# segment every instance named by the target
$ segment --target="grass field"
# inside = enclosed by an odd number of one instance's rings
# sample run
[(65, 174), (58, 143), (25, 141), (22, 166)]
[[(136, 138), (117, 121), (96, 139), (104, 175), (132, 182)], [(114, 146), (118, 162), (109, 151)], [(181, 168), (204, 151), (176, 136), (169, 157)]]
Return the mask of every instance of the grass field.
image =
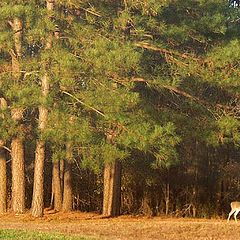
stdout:
[(235, 223), (232, 219), (228, 225), (226, 219), (201, 219), (179, 218), (153, 217), (155, 218), (124, 216), (116, 218), (102, 218), (98, 214), (72, 212), (68, 214), (64, 213), (46, 213), (42, 219), (35, 219), (27, 214), (16, 216), (9, 214), (0, 216), (0, 239), (60, 239), (73, 240), (77, 239), (82, 240), (88, 240), (92, 239), (101, 240), (236, 240), (240, 239), (240, 223)]
[(39, 232), (35, 232), (24, 230), (26, 231), (20, 230), (0, 230), (0, 239), (13, 240), (13, 239), (16, 240), (20, 239), (25, 240), (92, 240), (94, 239), (89, 237), (71, 236), (66, 236), (62, 234), (45, 233)]

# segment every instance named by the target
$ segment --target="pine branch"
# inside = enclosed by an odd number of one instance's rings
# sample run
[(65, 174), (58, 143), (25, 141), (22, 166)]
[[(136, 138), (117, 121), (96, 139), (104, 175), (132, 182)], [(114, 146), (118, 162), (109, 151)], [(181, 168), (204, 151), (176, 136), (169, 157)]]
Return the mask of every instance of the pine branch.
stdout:
[(141, 42), (137, 43), (135, 43), (135, 46), (146, 49), (159, 52), (163, 54), (173, 55), (186, 59), (190, 59), (198, 62), (198, 61), (202, 60), (200, 59), (195, 57), (189, 54), (184, 53), (182, 54), (172, 50), (168, 50), (161, 48), (153, 46), (147, 43)]
[(88, 9), (81, 7), (79, 8), (83, 10), (86, 12), (98, 17), (102, 17), (101, 16), (100, 14), (89, 9)]
[(0, 140), (0, 150), (2, 148), (6, 150), (11, 153), (11, 150), (3, 144), (5, 144), (5, 141), (1, 139)]
[(13, 29), (13, 22), (9, 20), (8, 23)]
[(4, 146), (0, 146), (9, 152), (10, 154), (11, 152), (11, 151), (8, 147)]
[(106, 117), (106, 115), (102, 113), (102, 112), (91, 106), (85, 103), (79, 99), (75, 96), (68, 92), (62, 90), (61, 92), (69, 96), (74, 99), (78, 102), (94, 111), (104, 117)]
[[(169, 86), (163, 85), (162, 87), (169, 90), (174, 92), (180, 95), (190, 99), (196, 102), (198, 102), (202, 104), (202, 105), (209, 106), (214, 106), (213, 104), (209, 103), (209, 102), (194, 96), (193, 96), (190, 94), (184, 91), (177, 88), (176, 88)], [(224, 110), (230, 110), (230, 111), (234, 109), (234, 107), (229, 106), (220, 104), (216, 104), (215, 106)]]
[[(171, 91), (186, 98), (190, 99), (203, 105), (209, 110), (208, 106), (214, 107), (214, 105), (210, 103), (209, 102), (192, 95), (186, 92), (175, 87), (170, 86), (166, 85), (162, 85), (161, 87)], [(231, 111), (235, 108), (233, 107), (220, 104), (216, 104), (215, 107), (217, 107), (223, 110), (226, 110)], [(143, 82), (147, 84), (148, 85), (150, 85), (149, 82), (142, 78), (132, 78), (132, 81), (137, 82)]]
[(9, 53), (12, 58), (17, 58), (15, 51), (12, 49), (11, 50), (10, 48)]

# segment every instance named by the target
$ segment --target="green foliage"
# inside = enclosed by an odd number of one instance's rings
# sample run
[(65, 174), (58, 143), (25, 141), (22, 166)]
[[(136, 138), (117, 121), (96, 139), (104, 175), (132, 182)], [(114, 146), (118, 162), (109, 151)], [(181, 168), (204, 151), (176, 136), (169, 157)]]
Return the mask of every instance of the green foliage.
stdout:
[(240, 57), (239, 52), (239, 40), (235, 39), (214, 48), (213, 49), (213, 50), (209, 52), (207, 60), (208, 61), (212, 64), (211, 67), (211, 72), (207, 73), (207, 77), (208, 81), (214, 82), (215, 84), (229, 88), (230, 91), (234, 91), (235, 88), (237, 92), (238, 91), (239, 83), (238, 79), (239, 77), (239, 61)]
[(73, 116), (62, 109), (55, 109), (55, 111), (51, 111), (50, 116), (49, 114), (48, 124), (43, 134), (43, 138), (52, 142), (56, 144), (65, 145), (63, 144), (67, 142), (71, 142), (74, 144), (82, 144), (87, 143), (91, 141), (91, 130), (89, 124), (86, 119), (79, 118), (73, 117)]
[(119, 149), (116, 145), (109, 144), (104, 142), (98, 144), (86, 146), (82, 148), (80, 148), (82, 158), (81, 165), (83, 168), (87, 168), (92, 170), (96, 173), (99, 173), (102, 169), (104, 163), (110, 163), (115, 161), (116, 160), (122, 160), (129, 156), (129, 152), (128, 151)]
[(10, 86), (10, 83), (9, 85), (9, 89), (6, 90), (5, 95), (12, 103), (13, 101), (12, 108), (21, 107), (34, 107), (38, 106), (39, 102), (40, 93), (39, 89), (36, 88), (36, 86), (28, 86), (16, 85), (17, 84)]
[(176, 134), (176, 130), (174, 125), (170, 122), (163, 126), (157, 125), (150, 121), (144, 121), (144, 116), (137, 116), (140, 118), (133, 119), (136, 121), (128, 123), (126, 131), (121, 134), (116, 142), (121, 146), (123, 146), (128, 149), (137, 149), (146, 153), (149, 153), (155, 156), (156, 160), (153, 167), (169, 166), (178, 160), (176, 149), (176, 145), (179, 144), (180, 140), (179, 136)]
[(216, 67), (221, 68), (230, 63), (237, 64), (240, 57), (240, 41), (236, 39), (233, 40), (224, 45), (218, 46), (210, 51), (208, 55), (208, 60), (213, 62), (215, 66)]
[(221, 118), (220, 118), (217, 123), (219, 128), (219, 133), (220, 139), (223, 144), (233, 143), (237, 146), (239, 147), (240, 145), (240, 124), (239, 120), (236, 119), (230, 116), (226, 116)]
[(8, 116), (8, 117), (4, 119), (0, 119), (0, 135), (1, 139), (6, 141), (10, 139), (11, 137), (15, 136), (17, 128), (17, 126), (15, 122), (9, 117), (11, 116)]
[(119, 41), (114, 40), (105, 38), (96, 38), (91, 44), (84, 52), (83, 58), (85, 62), (87, 69), (84, 71), (91, 69), (95, 76), (105, 76), (112, 77), (120, 75), (122, 77), (127, 77), (131, 74), (138, 72), (138, 65), (140, 56), (129, 43), (122, 43)]
[(159, 14), (159, 13), (163, 7), (168, 5), (169, 3), (169, 1), (167, 0), (155, 1), (157, 0), (142, 1), (136, 0), (129, 0), (131, 1), (126, 1), (128, 7), (131, 8), (138, 10), (140, 10), (143, 15), (155, 16)]
[(52, 156), (52, 160), (53, 162), (57, 162), (63, 160), (67, 159), (66, 158), (66, 151), (65, 151), (61, 148), (59, 147), (62, 145), (57, 145), (57, 147), (54, 147), (53, 145), (52, 149), (53, 153)]
[(6, 4), (2, 3), (1, 5), (0, 12), (0, 20), (7, 19), (11, 19), (15, 17), (23, 17), (30, 14), (32, 10), (31, 6), (19, 4), (14, 3), (10, 4)]

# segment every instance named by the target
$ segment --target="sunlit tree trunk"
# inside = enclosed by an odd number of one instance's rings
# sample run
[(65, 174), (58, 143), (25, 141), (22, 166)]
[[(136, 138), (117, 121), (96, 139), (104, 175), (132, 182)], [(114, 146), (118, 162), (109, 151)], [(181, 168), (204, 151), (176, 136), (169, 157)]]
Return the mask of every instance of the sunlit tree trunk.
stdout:
[(34, 176), (33, 196), (32, 203), (32, 215), (35, 217), (41, 217), (43, 214), (44, 203), (43, 202), (43, 189), (44, 175), (43, 177), (44, 171), (44, 167), (45, 149), (45, 145), (44, 141), (38, 140), (37, 143), (35, 157)]
[[(45, 141), (41, 139), (38, 139), (36, 145), (35, 161), (34, 176), (33, 196), (32, 203), (32, 215), (35, 217), (41, 217), (43, 214), (44, 204), (43, 200), (44, 196), (43, 197), (44, 191), (44, 172), (45, 150)], [(46, 126), (48, 117), (48, 110), (46, 106), (40, 106), (39, 109), (39, 128), (40, 132), (43, 132)], [(46, 100), (49, 93), (49, 77), (47, 73), (45, 73), (42, 79), (42, 95)], [(50, 14), (54, 9), (54, 5), (55, 1), (53, 0), (48, 0), (47, 3), (47, 9)], [(46, 49), (51, 49), (52, 45), (52, 35), (50, 34), (46, 40)], [(47, 69), (44, 70), (47, 71)]]
[(60, 171), (60, 184), (62, 192), (62, 196), (63, 195), (64, 181), (64, 164), (65, 166), (64, 162), (66, 162), (62, 159), (59, 164), (60, 166), (59, 165)]
[(62, 209), (62, 194), (61, 187), (60, 170), (60, 163), (59, 161), (55, 161), (54, 163), (53, 161), (52, 178), (52, 186), (53, 202), (54, 210), (59, 211)]
[(63, 197), (63, 206), (62, 210), (65, 211), (71, 211), (72, 209), (73, 200), (72, 185), (72, 148), (72, 144), (71, 143), (67, 143), (66, 146), (66, 158), (67, 158), (65, 162), (64, 171)]
[[(7, 210), (7, 181), (6, 164), (6, 156), (5, 149), (3, 148), (5, 144), (4, 140), (0, 139), (0, 214), (3, 213), (5, 213)], [(7, 105), (6, 101), (4, 98), (0, 98), (0, 109), (2, 110), (6, 109)], [(4, 118), (4, 116), (3, 114), (0, 118)]]
[[(32, 205), (32, 215), (35, 217), (41, 217), (43, 214), (44, 203), (43, 202), (43, 191), (44, 175), (44, 171), (45, 149), (45, 141), (44, 141), (40, 139), (37, 140), (35, 157), (34, 178), (33, 194)], [(40, 131), (44, 131), (47, 121), (48, 115), (48, 111), (46, 107), (42, 106), (40, 107), (39, 108), (39, 127)], [(42, 79), (42, 93), (44, 97), (47, 97), (49, 90), (49, 82), (48, 77), (45, 73), (45, 75)]]
[(120, 162), (116, 161), (114, 162), (105, 164), (104, 173), (104, 181), (103, 202), (103, 216), (115, 217), (116, 216), (120, 215), (121, 197), (121, 166)]
[(5, 213), (7, 209), (6, 203), (7, 197), (7, 183), (6, 166), (6, 158), (5, 151), (0, 145), (0, 213)]
[[(12, 171), (12, 208), (14, 213), (23, 213), (25, 210), (25, 181), (24, 158), (24, 146), (22, 137), (18, 136), (18, 132), (13, 138), (11, 143)], [(11, 52), (12, 58), (12, 65), (13, 79), (16, 83), (20, 81), (21, 73), (20, 60), (22, 56), (22, 38), (23, 24), (20, 18), (16, 17), (11, 24), (14, 34), (14, 43), (15, 49)], [(16, 108), (11, 110), (12, 117), (14, 121), (19, 122), (22, 118), (23, 112), (23, 108)]]

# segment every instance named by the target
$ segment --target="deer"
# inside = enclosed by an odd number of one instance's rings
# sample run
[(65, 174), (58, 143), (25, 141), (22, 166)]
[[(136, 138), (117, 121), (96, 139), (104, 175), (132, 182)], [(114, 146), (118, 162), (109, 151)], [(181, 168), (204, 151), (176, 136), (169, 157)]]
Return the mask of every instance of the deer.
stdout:
[(237, 215), (240, 211), (240, 202), (236, 201), (232, 202), (231, 201), (230, 207), (231, 205), (231, 210), (228, 216), (227, 222), (229, 222), (229, 220), (232, 214), (234, 214), (234, 218), (236, 223), (237, 223)]

